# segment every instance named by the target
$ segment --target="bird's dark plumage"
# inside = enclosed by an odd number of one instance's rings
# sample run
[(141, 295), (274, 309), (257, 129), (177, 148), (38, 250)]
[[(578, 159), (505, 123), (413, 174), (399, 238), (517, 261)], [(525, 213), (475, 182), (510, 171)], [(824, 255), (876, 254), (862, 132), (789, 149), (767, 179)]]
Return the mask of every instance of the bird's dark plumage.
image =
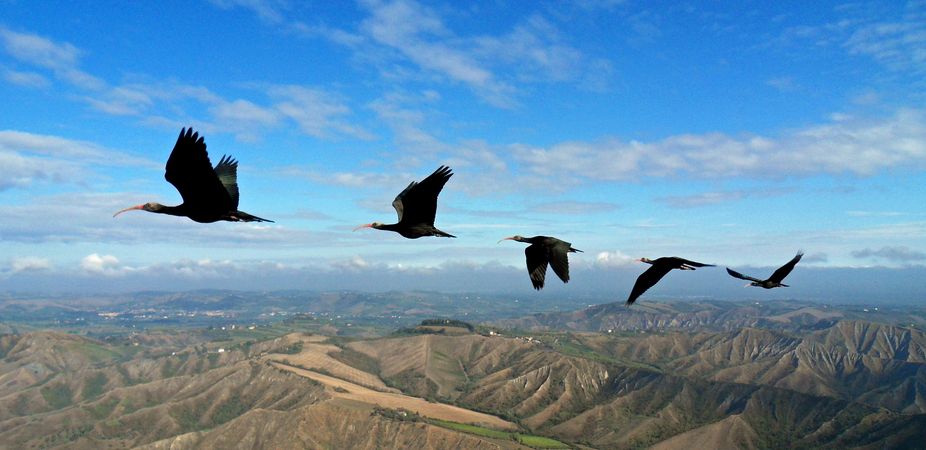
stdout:
[(694, 270), (698, 267), (713, 267), (713, 265), (696, 262), (676, 257), (663, 257), (653, 260), (643, 258), (639, 260), (653, 265), (638, 277), (626, 302), (627, 306), (633, 304), (637, 298), (657, 283), (663, 277), (673, 269), (688, 270)]
[(155, 203), (149, 203), (125, 209), (116, 213), (137, 209), (153, 212), (188, 217), (196, 222), (209, 223), (218, 221), (273, 222), (238, 210), (237, 161), (228, 156), (223, 156), (215, 167), (211, 166), (204, 139), (191, 129), (183, 128), (166, 164), (165, 179), (177, 189), (183, 199), (183, 203), (177, 206), (166, 206)]
[(571, 247), (571, 243), (553, 237), (543, 236), (537, 236), (526, 238), (517, 235), (501, 240), (513, 240), (532, 244), (525, 249), (527, 268), (533, 286), (537, 291), (543, 288), (545, 281), (545, 276), (548, 265), (552, 266), (554, 273), (566, 284), (570, 279), (569, 274), (568, 253), (583, 251)]
[(440, 166), (437, 170), (420, 182), (413, 181), (401, 192), (397, 195), (392, 204), (398, 214), (398, 222), (394, 224), (383, 224), (375, 222), (357, 227), (357, 229), (366, 227), (384, 230), (394, 231), (409, 239), (414, 239), (425, 236), (456, 237), (434, 227), (437, 208), (437, 198), (443, 187), (453, 174), (450, 168), (446, 166)]
[(762, 280), (749, 276), (745, 275), (727, 268), (727, 272), (732, 276), (739, 279), (746, 280), (751, 282), (749, 286), (755, 286), (770, 289), (778, 287), (790, 287), (782, 283), (783, 279), (788, 276), (795, 266), (802, 259), (803, 252), (799, 251), (790, 261), (774, 271), (772, 275), (767, 280)]

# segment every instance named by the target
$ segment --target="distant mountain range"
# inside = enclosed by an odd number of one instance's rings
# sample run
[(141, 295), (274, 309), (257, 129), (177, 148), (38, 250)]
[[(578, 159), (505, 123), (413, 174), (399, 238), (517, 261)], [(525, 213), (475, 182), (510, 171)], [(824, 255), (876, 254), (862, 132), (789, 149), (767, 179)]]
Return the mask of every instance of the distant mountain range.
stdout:
[(562, 447), (621, 448), (920, 448), (926, 423), (926, 335), (916, 328), (923, 318), (906, 315), (914, 327), (860, 320), (859, 316), (901, 318), (900, 311), (869, 311), (799, 305), (696, 304), (649, 304), (637, 309), (605, 304), (570, 313), (537, 315), (471, 330), (460, 323), (435, 321), (388, 336), (363, 339), (291, 332), (298, 322), (215, 332), (169, 330), (122, 334), (99, 340), (56, 331), (0, 335), (0, 447), (21, 448), (326, 448), (551, 448)]

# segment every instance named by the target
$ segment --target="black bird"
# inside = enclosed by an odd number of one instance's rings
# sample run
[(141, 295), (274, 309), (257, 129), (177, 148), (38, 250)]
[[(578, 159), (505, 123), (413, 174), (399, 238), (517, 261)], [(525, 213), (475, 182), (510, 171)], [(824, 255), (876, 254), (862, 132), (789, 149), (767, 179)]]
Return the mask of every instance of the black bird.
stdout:
[(531, 244), (525, 250), (527, 269), (533, 286), (536, 290), (540, 290), (544, 287), (545, 276), (548, 264), (552, 265), (554, 273), (566, 284), (569, 280), (568, 253), (583, 251), (571, 247), (571, 243), (563, 241), (553, 237), (543, 236), (537, 236), (526, 238), (517, 235), (499, 240), (499, 244), (504, 240), (512, 240)]
[(394, 231), (407, 238), (414, 239), (426, 236), (434, 236), (454, 238), (457, 237), (433, 227), (437, 208), (437, 198), (443, 187), (453, 174), (448, 166), (441, 166), (421, 182), (412, 181), (395, 199), (392, 204), (398, 215), (398, 222), (394, 224), (384, 224), (376, 222), (355, 227), (354, 231), (363, 228), (371, 228)]
[(783, 279), (788, 276), (795, 266), (801, 259), (803, 255), (803, 251), (798, 251), (798, 253), (787, 263), (779, 268), (766, 280), (762, 280), (741, 274), (728, 268), (725, 270), (732, 276), (739, 279), (750, 281), (745, 287), (754, 286), (770, 289), (778, 287), (790, 287), (782, 283)]
[(634, 303), (637, 298), (654, 285), (663, 277), (673, 269), (688, 270), (694, 270), (698, 267), (713, 267), (714, 265), (696, 262), (677, 257), (662, 257), (655, 260), (651, 260), (647, 258), (641, 258), (638, 261), (653, 265), (638, 277), (626, 302), (628, 306)]
[(239, 196), (237, 184), (237, 160), (225, 155), (213, 169), (211, 165), (203, 138), (191, 129), (183, 128), (166, 164), (165, 179), (177, 188), (184, 202), (177, 206), (167, 206), (152, 202), (124, 209), (114, 214), (113, 217), (126, 211), (139, 210), (177, 216), (185, 216), (199, 223), (210, 223), (222, 220), (238, 222), (273, 222), (238, 210)]

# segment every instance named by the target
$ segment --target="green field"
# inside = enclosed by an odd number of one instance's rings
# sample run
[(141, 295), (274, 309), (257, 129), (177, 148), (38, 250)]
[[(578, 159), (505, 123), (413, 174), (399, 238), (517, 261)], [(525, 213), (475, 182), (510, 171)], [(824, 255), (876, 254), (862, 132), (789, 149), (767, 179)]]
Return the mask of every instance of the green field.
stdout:
[(473, 425), (435, 419), (427, 419), (431, 424), (453, 430), (490, 438), (512, 440), (517, 440), (520, 444), (534, 448), (551, 449), (568, 449), (570, 446), (559, 441), (552, 439), (540, 436), (517, 433), (506, 432)]

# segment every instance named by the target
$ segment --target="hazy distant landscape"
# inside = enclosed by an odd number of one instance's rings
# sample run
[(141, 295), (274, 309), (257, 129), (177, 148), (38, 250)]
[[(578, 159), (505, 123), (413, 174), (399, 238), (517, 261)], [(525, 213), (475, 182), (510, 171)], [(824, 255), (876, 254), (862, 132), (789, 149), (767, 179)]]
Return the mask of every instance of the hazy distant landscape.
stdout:
[(92, 299), (6, 297), (0, 305), (0, 441), (14, 448), (215, 448), (286, 447), (377, 448), (381, 446), (427, 448), (694, 448), (868, 447), (917, 448), (926, 421), (926, 308), (841, 306), (804, 302), (649, 302), (629, 308), (615, 303), (542, 314), (505, 296), (491, 297), (412, 292), (384, 294), (289, 292), (200, 291), (177, 293), (140, 293)]

